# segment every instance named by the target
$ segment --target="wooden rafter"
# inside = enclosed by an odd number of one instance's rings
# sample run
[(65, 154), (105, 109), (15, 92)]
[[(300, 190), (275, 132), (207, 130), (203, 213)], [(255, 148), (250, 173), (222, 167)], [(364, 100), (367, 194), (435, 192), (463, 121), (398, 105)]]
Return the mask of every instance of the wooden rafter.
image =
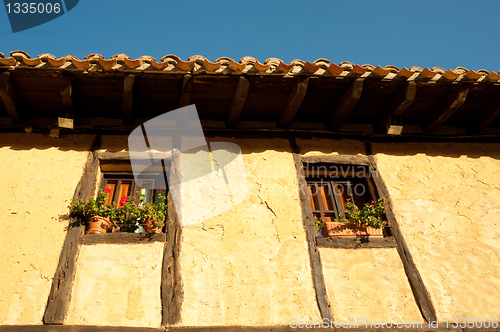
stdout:
[(19, 114), (19, 109), (17, 100), (17, 96), (12, 78), (11, 77), (10, 72), (4, 72), (0, 74), (0, 97), (4, 103), (5, 107), (11, 118), (14, 123), (20, 123), (22, 122), (21, 118)]
[(362, 90), (363, 88), (364, 78), (357, 78), (351, 85), (340, 101), (335, 110), (332, 114), (330, 120), (330, 125), (332, 129), (337, 129), (344, 121), (348, 115), (352, 110), (361, 97)]
[(487, 127), (489, 124), (500, 116), (500, 97), (498, 97), (486, 107), (484, 114), (484, 116), (480, 117), (475, 123), (471, 129), (470, 127), (470, 131), (474, 132), (478, 132)]
[(406, 109), (412, 104), (415, 99), (416, 94), (417, 90), (417, 84), (412, 81), (407, 83), (404, 89), (400, 92), (398, 96), (394, 99), (386, 110), (382, 118), (377, 127), (380, 129), (384, 128), (387, 123), (389, 122), (391, 117), (401, 116)]
[(179, 108), (184, 107), (190, 105), (192, 89), (192, 75), (190, 75), (186, 74), (183, 78), (180, 100), (179, 104)]
[(244, 77), (240, 75), (239, 79), (235, 94), (233, 98), (227, 119), (227, 126), (232, 126), (230, 127), (236, 126), (242, 111), (245, 102), (248, 94), (249, 86), (249, 81)]
[(123, 121), (124, 125), (130, 125), (132, 119), (133, 99), (133, 94), (135, 79), (135, 75), (128, 75), (124, 81), (123, 100), (122, 109), (122, 113)]
[(281, 111), (278, 123), (280, 127), (288, 127), (291, 123), (300, 106), (306, 95), (309, 81), (309, 77), (305, 79), (300, 79), (296, 84), (286, 103)]
[(436, 129), (440, 126), (460, 108), (465, 102), (469, 89), (469, 85), (458, 85), (455, 89), (443, 102), (431, 115), (428, 119), (426, 125), (424, 129), (427, 131), (432, 131)]

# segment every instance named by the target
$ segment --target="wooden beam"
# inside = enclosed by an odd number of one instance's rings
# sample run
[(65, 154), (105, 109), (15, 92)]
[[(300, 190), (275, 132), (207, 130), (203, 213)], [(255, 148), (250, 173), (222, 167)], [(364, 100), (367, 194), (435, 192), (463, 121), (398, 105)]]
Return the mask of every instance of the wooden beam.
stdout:
[(487, 127), (489, 124), (500, 116), (500, 97), (498, 97), (485, 108), (484, 115), (478, 119), (474, 121), (476, 123), (468, 130), (471, 132), (478, 132)]
[(344, 164), (363, 165), (368, 166), (370, 163), (368, 156), (356, 155), (352, 156), (342, 155), (323, 155), (321, 156), (306, 156), (302, 157), (302, 162), (307, 163), (325, 163)]
[(289, 127), (293, 119), (306, 95), (309, 81), (309, 77), (305, 79), (299, 79), (294, 88), (283, 108), (281, 111), (278, 122), (279, 127)]
[(10, 72), (7, 71), (0, 74), (0, 97), (4, 104), (6, 109), (14, 123), (20, 123), (22, 122), (21, 118), (19, 114), (19, 108), (17, 96), (12, 78)]
[(135, 78), (135, 75), (128, 75), (124, 80), (123, 101), (122, 105), (122, 109), (123, 125), (130, 125), (132, 119), (133, 103), (133, 94)]
[(171, 193), (169, 193), (167, 198), (168, 210), (166, 229), (167, 238), (164, 247), (164, 253), (162, 267), (161, 292), (162, 314), (162, 326), (173, 325), (180, 321), (180, 314), (183, 298), (182, 279), (180, 269), (180, 264), (179, 260), (181, 236), (182, 232)]
[(232, 127), (236, 126), (242, 111), (245, 102), (248, 94), (249, 86), (249, 81), (244, 77), (240, 75), (239, 79), (235, 94), (233, 98), (226, 122), (228, 127)]
[(440, 126), (460, 108), (465, 102), (469, 89), (469, 85), (458, 85), (455, 89), (441, 104), (434, 112), (432, 112), (428, 119), (424, 129), (426, 131), (432, 131), (436, 129)]
[(333, 130), (337, 129), (344, 121), (359, 100), (361, 96), (364, 80), (364, 78), (357, 78), (351, 85), (340, 101), (335, 110), (332, 114), (330, 120), (330, 125)]
[(106, 233), (102, 234), (90, 234), (84, 235), (83, 240), (83, 245), (104, 244), (139, 244), (155, 242), (165, 242), (166, 238), (166, 234), (164, 233), (153, 234), (145, 233)]
[(398, 223), (392, 210), (391, 204), (392, 200), (377, 168), (374, 156), (370, 154), (370, 169), (373, 181), (375, 182), (379, 197), (387, 197), (389, 201), (388, 207), (386, 211), (386, 216), (391, 228), (391, 231), (397, 243), (397, 250), (403, 263), (405, 271), (417, 304), (423, 317), (427, 322), (432, 321), (437, 321), (436, 311), (435, 310), (428, 291), (427, 290), (407, 245)]
[(412, 81), (407, 83), (405, 87), (399, 94), (391, 103), (383, 114), (382, 119), (377, 126), (379, 130), (380, 129), (384, 129), (386, 125), (390, 120), (391, 117), (397, 116), (401, 116), (406, 109), (412, 104), (416, 97), (417, 85), (415, 82)]
[(183, 76), (183, 81), (181, 90), (181, 94), (179, 104), (179, 108), (184, 107), (190, 105), (191, 100), (192, 88), (192, 75), (187, 74)]
[(391, 237), (375, 238), (325, 238), (317, 240), (317, 247), (324, 248), (339, 248), (348, 249), (371, 248), (393, 248), (397, 247), (397, 243), (394, 237), (390, 236)]
[(326, 289), (325, 279), (323, 274), (321, 258), (319, 252), (316, 247), (316, 233), (308, 190), (307, 184), (302, 170), (303, 166), (299, 147), (294, 139), (290, 139), (290, 143), (293, 153), (297, 177), (300, 203), (301, 207), (303, 226), (305, 230), (308, 247), (313, 283), (315, 290), (317, 304), (322, 318), (333, 319), (333, 316), (330, 311), (330, 306)]
[(61, 90), (61, 97), (64, 110), (65, 111), (72, 110), (73, 108), (72, 93), (72, 78), (68, 75), (64, 75), (63, 78), (63, 82)]
[[(76, 269), (76, 263), (85, 230), (85, 226), (81, 224), (79, 220), (73, 220), (66, 235), (65, 241), (60, 256), (58, 265), (53, 279), (50, 293), (43, 319), (44, 324), (51, 324), (62, 325), (69, 308), (72, 285), (75, 277)], [(93, 194), (96, 185), (99, 163), (96, 150), (101, 146), (101, 138), (97, 135), (90, 149), (86, 164), (84, 168), (82, 176), (75, 191), (74, 199), (84, 199)]]

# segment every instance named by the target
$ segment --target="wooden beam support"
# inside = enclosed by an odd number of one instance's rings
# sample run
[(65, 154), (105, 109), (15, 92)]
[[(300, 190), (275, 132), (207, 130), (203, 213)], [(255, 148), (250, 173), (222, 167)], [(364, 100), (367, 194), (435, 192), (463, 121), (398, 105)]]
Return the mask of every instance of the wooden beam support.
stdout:
[(191, 100), (192, 88), (192, 75), (187, 74), (183, 76), (183, 81), (181, 90), (181, 94), (179, 104), (179, 108), (181, 108), (190, 105)]
[(431, 115), (428, 119), (424, 129), (426, 131), (432, 131), (436, 129), (440, 126), (460, 108), (465, 102), (469, 89), (469, 85), (458, 85), (455, 89)]
[(61, 96), (63, 107), (65, 112), (73, 109), (72, 92), (72, 78), (68, 75), (64, 75), (63, 79), (63, 83), (61, 89)]
[(303, 226), (306, 232), (306, 238), (308, 246), (312, 277), (316, 295), (317, 304), (322, 318), (333, 319), (333, 316), (330, 311), (330, 306), (326, 289), (325, 279), (323, 274), (321, 258), (319, 252), (316, 247), (316, 233), (308, 190), (307, 184), (303, 172), (303, 165), (299, 147), (294, 139), (290, 139), (290, 144), (292, 149), (295, 165), (297, 177), (300, 203), (301, 207)]
[(489, 124), (500, 116), (500, 97), (498, 97), (486, 107), (485, 111), (483, 116), (476, 120), (475, 118), (474, 123), (476, 124), (472, 126), (469, 130), (471, 132), (478, 132), (487, 127)]
[(375, 183), (379, 197), (387, 197), (389, 202), (386, 212), (386, 216), (391, 228), (391, 231), (397, 243), (397, 250), (403, 263), (404, 268), (411, 288), (418, 306), (424, 319), (428, 322), (431, 321), (437, 321), (436, 311), (435, 310), (428, 291), (427, 290), (407, 245), (398, 223), (392, 210), (391, 204), (392, 200), (377, 168), (375, 159), (373, 155), (370, 155), (370, 169), (372, 178)]
[(168, 210), (166, 225), (166, 232), (167, 236), (164, 248), (162, 268), (161, 285), (162, 321), (161, 326), (174, 325), (180, 321), (180, 314), (183, 298), (182, 277), (181, 277), (179, 257), (180, 251), (180, 244), (182, 233), (182, 229), (180, 225), (171, 194), (169, 192), (167, 200)]
[(391, 237), (373, 238), (325, 238), (317, 240), (317, 247), (324, 248), (338, 248), (349, 249), (372, 248), (396, 248), (397, 244), (394, 237), (390, 236)]
[(22, 122), (21, 118), (19, 114), (19, 107), (17, 99), (17, 95), (12, 78), (10, 72), (7, 71), (0, 74), (0, 99), (2, 99), (6, 109), (14, 123), (20, 123)]
[(352, 110), (361, 97), (362, 90), (363, 88), (364, 78), (357, 78), (351, 85), (340, 101), (335, 110), (332, 114), (330, 120), (330, 127), (335, 130), (342, 124), (348, 115)]
[[(75, 277), (76, 269), (76, 263), (82, 241), (84, 236), (85, 226), (81, 224), (79, 220), (73, 220), (69, 227), (61, 253), (56, 271), (53, 279), (50, 293), (43, 319), (44, 324), (49, 324), (62, 325), (69, 308), (72, 285)], [(101, 137), (97, 136), (92, 144), (82, 176), (75, 191), (74, 199), (84, 199), (90, 196), (94, 192), (96, 184), (99, 165), (99, 161), (97, 157), (97, 151), (101, 144)]]
[(417, 83), (411, 81), (406, 84), (406, 86), (399, 94), (391, 103), (388, 107), (384, 113), (381, 120), (377, 126), (378, 129), (384, 129), (386, 125), (390, 120), (391, 117), (397, 116), (401, 116), (406, 109), (412, 104), (415, 99), (417, 90)]
[(281, 111), (278, 122), (279, 127), (289, 127), (293, 119), (306, 95), (309, 81), (309, 77), (305, 79), (299, 79), (294, 88), (283, 108)]
[(122, 105), (122, 109), (123, 125), (130, 125), (132, 120), (133, 102), (133, 94), (135, 78), (135, 75), (128, 75), (124, 80), (123, 101)]
[(248, 94), (249, 86), (249, 81), (244, 77), (240, 75), (237, 88), (231, 104), (226, 123), (228, 127), (232, 127), (236, 126), (242, 111), (245, 102)]
[(164, 233), (153, 234), (145, 233), (107, 233), (103, 234), (90, 234), (84, 235), (83, 240), (83, 245), (106, 244), (142, 244), (156, 242), (165, 242), (166, 238), (166, 234)]

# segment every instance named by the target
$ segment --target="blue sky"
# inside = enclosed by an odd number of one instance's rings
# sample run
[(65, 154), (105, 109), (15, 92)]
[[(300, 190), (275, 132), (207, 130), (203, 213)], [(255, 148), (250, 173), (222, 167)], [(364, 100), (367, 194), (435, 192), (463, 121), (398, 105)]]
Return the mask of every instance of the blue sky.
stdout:
[(440, 66), (446, 69), (453, 69), (459, 66), (474, 70), (483, 69), (500, 72), (500, 1), (425, 0), (413, 1), (318, 1), (286, 1), (280, 0), (258, 1), (230, 1), (80, 0), (79, 4), (68, 13), (52, 21), (22, 32), (12, 33), (5, 8), (0, 9), (0, 51), (6, 55), (13, 50), (24, 50), (34, 57), (42, 53), (51, 53), (58, 57), (69, 54), (82, 58), (91, 53), (99, 53), (108, 58), (117, 53), (125, 53), (134, 58), (144, 55), (151, 55), (159, 61), (163, 55), (176, 54), (185, 60), (190, 56), (200, 54), (212, 61), (224, 55), (237, 60), (246, 55), (253, 56), (261, 62), (270, 57), (277, 57), (288, 63), (294, 59), (314, 61), (319, 58), (326, 58), (338, 64), (345, 60), (355, 64), (394, 65), (400, 68), (413, 66), (428, 67)]

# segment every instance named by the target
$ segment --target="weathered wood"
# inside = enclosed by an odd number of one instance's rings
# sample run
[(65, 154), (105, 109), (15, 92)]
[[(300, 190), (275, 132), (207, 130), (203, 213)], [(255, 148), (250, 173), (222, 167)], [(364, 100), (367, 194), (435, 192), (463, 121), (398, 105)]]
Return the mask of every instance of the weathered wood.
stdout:
[(364, 78), (357, 78), (351, 85), (347, 91), (343, 96), (341, 100), (332, 114), (330, 120), (330, 127), (333, 129), (337, 129), (344, 121), (348, 115), (352, 110), (361, 97), (362, 90), (363, 88)]
[(14, 123), (20, 123), (22, 122), (21, 118), (19, 114), (19, 107), (17, 99), (17, 95), (12, 78), (11, 77), (10, 72), (4, 72), (0, 74), (0, 98), (3, 102), (7, 111)]
[(436, 312), (429, 293), (426, 288), (407, 245), (391, 207), (391, 199), (388, 190), (385, 185), (377, 168), (375, 158), (370, 154), (370, 167), (372, 178), (375, 183), (379, 196), (380, 197), (387, 197), (389, 202), (386, 212), (386, 216), (391, 228), (391, 232), (397, 243), (397, 249), (403, 263), (406, 274), (416, 301), (423, 317), (427, 322), (432, 321), (437, 321)]
[(179, 257), (180, 251), (180, 242), (182, 232), (171, 193), (169, 193), (167, 202), (168, 206), (168, 212), (166, 226), (166, 232), (167, 238), (164, 247), (164, 253), (162, 267), (161, 292), (162, 312), (162, 326), (173, 325), (180, 321), (180, 311), (183, 299), (182, 279), (180, 271)]
[(432, 112), (426, 123), (426, 127), (424, 129), (427, 131), (432, 131), (436, 129), (440, 126), (450, 117), (465, 103), (466, 99), (469, 89), (469, 85), (458, 85), (455, 89), (441, 104), (434, 112)]
[[(51, 289), (43, 319), (44, 324), (63, 324), (68, 310), (71, 296), (71, 290), (76, 271), (76, 264), (85, 229), (85, 226), (80, 224), (78, 220), (73, 220), (69, 227), (60, 256), (59, 261), (52, 283)], [(74, 199), (84, 199), (90, 196), (94, 191), (96, 183), (99, 164), (95, 150), (99, 148), (101, 141), (100, 136), (97, 136), (92, 144), (82, 176), (75, 191)]]
[(306, 95), (309, 81), (309, 77), (305, 79), (300, 79), (296, 84), (286, 103), (281, 111), (279, 118), (278, 123), (280, 127), (288, 127), (291, 123), (300, 106)]
[(123, 98), (122, 111), (123, 125), (131, 125), (133, 106), (133, 93), (134, 89), (135, 75), (129, 75), (124, 79)]
[(366, 165), (364, 166), (370, 165), (369, 157), (365, 156), (357, 155), (352, 156), (338, 155), (323, 155), (319, 156), (302, 156), (302, 162), (307, 163), (326, 163), (345, 164)]
[(317, 247), (326, 248), (338, 248), (349, 249), (372, 248), (394, 248), (398, 246), (394, 237), (384, 237), (382, 238), (329, 238), (317, 239)]
[(186, 74), (183, 78), (183, 79), (180, 98), (179, 104), (179, 108), (184, 107), (190, 105), (191, 100), (192, 88), (192, 84), (193, 78), (192, 80), (192, 75)]
[[(452, 322), (447, 322), (433, 323), (431, 327), (426, 323), (415, 321), (391, 321), (391, 326), (387, 326), (387, 320), (384, 320), (384, 327), (380, 326), (381, 320), (372, 320), (372, 325), (357, 324), (355, 318), (350, 321), (329, 321), (321, 327), (321, 321), (316, 321), (315, 327), (305, 327), (308, 321), (304, 320), (299, 320), (291, 321), (290, 325), (272, 326), (202, 326), (196, 327), (174, 326), (163, 328), (133, 327), (123, 326), (102, 326), (80, 325), (64, 325), (60, 326), (52, 325), (20, 325), (0, 326), (0, 332), (91, 332), (95, 331), (100, 332), (295, 332), (299, 331), (310, 332), (328, 332), (332, 331), (353, 332), (377, 332), (388, 330), (411, 332), (473, 332), (494, 331), (494, 328), (452, 328)], [(302, 327), (293, 327), (298, 323)], [(408, 323), (408, 327), (404, 327), (404, 323)], [(396, 324), (401, 324), (398, 329)], [(337, 324), (338, 328), (334, 328), (335, 324)], [(360, 318), (366, 321), (366, 318)], [(313, 325), (314, 321), (309, 323)]]
[(308, 246), (313, 283), (316, 294), (316, 299), (320, 313), (322, 318), (333, 319), (333, 316), (330, 311), (330, 306), (326, 289), (325, 278), (324, 280), (321, 258), (316, 246), (316, 233), (308, 190), (307, 184), (303, 172), (303, 166), (299, 148), (294, 139), (290, 139), (290, 144), (293, 152), (293, 156), (296, 168), (300, 203), (302, 216), (303, 226), (306, 232), (306, 238)]
[(397, 116), (401, 116), (406, 109), (412, 104), (415, 99), (417, 90), (417, 84), (412, 81), (407, 83), (405, 87), (394, 100), (393, 100), (384, 113), (381, 120), (378, 125), (378, 129), (383, 129), (390, 120), (391, 117)]
[(242, 111), (245, 102), (248, 94), (249, 86), (249, 81), (244, 77), (240, 75), (237, 88), (231, 104), (226, 123), (227, 123), (227, 126), (236, 126)]
[(471, 132), (478, 132), (485, 128), (493, 121), (497, 119), (500, 115), (500, 97), (498, 98), (497, 98), (492, 102), (485, 108), (484, 115), (478, 119), (474, 119), (472, 123), (476, 123), (468, 130)]
[(166, 234), (164, 233), (155, 234), (141, 233), (121, 233), (90, 234), (84, 235), (83, 240), (83, 245), (104, 244), (135, 244), (157, 242), (165, 242), (166, 238)]

